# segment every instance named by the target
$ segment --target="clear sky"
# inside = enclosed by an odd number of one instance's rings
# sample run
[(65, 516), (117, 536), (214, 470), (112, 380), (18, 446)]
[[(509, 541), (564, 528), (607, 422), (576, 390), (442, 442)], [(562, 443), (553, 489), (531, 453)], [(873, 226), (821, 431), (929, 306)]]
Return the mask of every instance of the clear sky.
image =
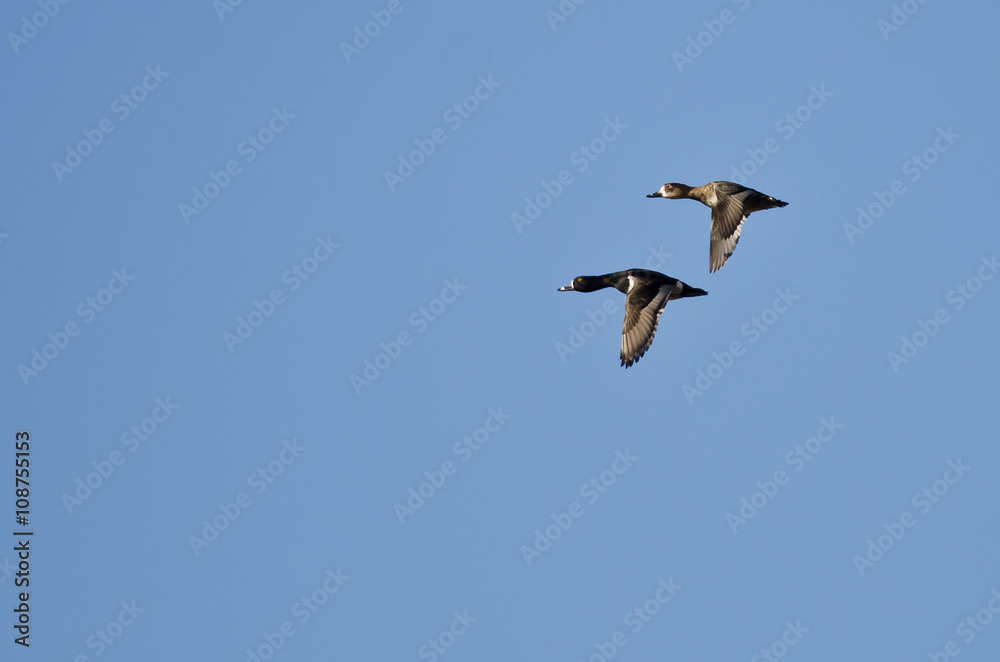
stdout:
[[(1000, 462), (996, 427), (1000, 237), (992, 202), (997, 153), (997, 5), (986, 2), (598, 2), (218, 2), (104, 4), (22, 0), (3, 7), (3, 217), (0, 223), (3, 430), (0, 569), (4, 660), (616, 660), (996, 660), (1000, 650)], [(710, 292), (668, 304), (649, 352), (628, 371), (619, 366), (622, 293), (558, 293), (573, 277), (650, 267)], [(790, 204), (752, 215), (727, 266), (709, 274), (709, 209), (695, 202), (645, 198), (666, 181), (698, 185), (714, 180), (738, 180)], [(15, 434), (30, 432), (28, 523), (16, 525)], [(29, 650), (15, 643), (17, 609), (28, 590)], [(17, 586), (18, 551), (30, 530), (28, 586)]]

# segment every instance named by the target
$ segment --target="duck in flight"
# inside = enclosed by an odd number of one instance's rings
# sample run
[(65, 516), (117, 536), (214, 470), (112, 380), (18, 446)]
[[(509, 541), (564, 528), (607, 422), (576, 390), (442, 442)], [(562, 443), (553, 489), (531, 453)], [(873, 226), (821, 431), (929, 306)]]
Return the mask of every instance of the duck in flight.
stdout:
[(789, 204), (750, 188), (729, 181), (714, 181), (705, 185), (693, 188), (683, 184), (667, 183), (654, 193), (647, 195), (648, 198), (688, 198), (696, 200), (711, 208), (712, 212), (712, 222), (710, 240), (710, 272), (718, 271), (726, 262), (734, 250), (740, 236), (743, 223), (752, 212), (778, 207), (783, 207)]
[(580, 276), (557, 291), (591, 292), (609, 287), (613, 287), (626, 294), (625, 313), (621, 344), (621, 365), (627, 368), (639, 360), (649, 348), (655, 335), (659, 319), (668, 301), (680, 298), (707, 295), (707, 291), (692, 287), (678, 280), (655, 271), (640, 269), (631, 269), (599, 276)]

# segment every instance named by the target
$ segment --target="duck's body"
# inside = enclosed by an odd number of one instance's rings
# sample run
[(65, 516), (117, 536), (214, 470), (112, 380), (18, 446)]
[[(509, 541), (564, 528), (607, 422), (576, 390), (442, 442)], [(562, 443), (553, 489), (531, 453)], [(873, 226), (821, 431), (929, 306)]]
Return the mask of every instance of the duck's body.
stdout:
[(692, 287), (683, 282), (655, 271), (640, 269), (631, 269), (599, 276), (583, 276), (575, 278), (569, 285), (559, 288), (559, 291), (570, 291), (591, 292), (609, 287), (613, 287), (626, 294), (625, 315), (623, 326), (621, 348), (621, 364), (627, 368), (639, 360), (649, 348), (655, 335), (659, 319), (667, 302), (673, 299), (706, 295), (707, 291)]
[(712, 220), (710, 244), (710, 273), (719, 270), (726, 262), (734, 250), (740, 236), (743, 223), (752, 212), (778, 207), (785, 207), (787, 203), (750, 188), (729, 181), (713, 181), (703, 186), (695, 187), (674, 183), (666, 183), (656, 192), (646, 196), (651, 198), (660, 197), (673, 199), (688, 198), (696, 200), (711, 208), (712, 212)]

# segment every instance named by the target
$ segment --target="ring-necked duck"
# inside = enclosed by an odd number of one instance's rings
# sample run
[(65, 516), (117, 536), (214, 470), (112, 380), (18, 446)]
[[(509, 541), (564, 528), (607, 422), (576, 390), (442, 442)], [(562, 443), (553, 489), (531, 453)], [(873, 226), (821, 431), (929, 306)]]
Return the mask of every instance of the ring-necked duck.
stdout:
[(650, 198), (660, 197), (673, 199), (688, 198), (699, 201), (712, 209), (712, 220), (710, 246), (710, 273), (719, 270), (726, 262), (734, 250), (740, 236), (743, 223), (752, 212), (778, 207), (785, 207), (787, 203), (757, 191), (732, 182), (722, 181), (714, 181), (702, 186), (693, 188), (683, 184), (673, 183), (664, 184), (659, 190), (646, 196)]
[(640, 269), (631, 269), (599, 276), (583, 276), (575, 278), (571, 283), (558, 289), (564, 291), (590, 292), (610, 287), (614, 287), (627, 295), (621, 345), (621, 366), (629, 367), (643, 356), (652, 343), (662, 311), (669, 300), (681, 298), (706, 295), (707, 291), (692, 287), (678, 280), (655, 271)]

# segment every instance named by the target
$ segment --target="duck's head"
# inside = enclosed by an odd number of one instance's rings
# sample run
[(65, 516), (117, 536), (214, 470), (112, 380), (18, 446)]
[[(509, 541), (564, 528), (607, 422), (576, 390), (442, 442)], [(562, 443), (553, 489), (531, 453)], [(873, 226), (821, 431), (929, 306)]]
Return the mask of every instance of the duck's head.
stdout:
[(675, 199), (687, 197), (690, 187), (682, 184), (674, 183), (666, 183), (655, 192), (646, 196), (649, 198), (654, 198), (658, 197)]
[(602, 277), (594, 276), (582, 276), (574, 278), (568, 285), (559, 288), (558, 291), (568, 291), (591, 292), (608, 286)]

